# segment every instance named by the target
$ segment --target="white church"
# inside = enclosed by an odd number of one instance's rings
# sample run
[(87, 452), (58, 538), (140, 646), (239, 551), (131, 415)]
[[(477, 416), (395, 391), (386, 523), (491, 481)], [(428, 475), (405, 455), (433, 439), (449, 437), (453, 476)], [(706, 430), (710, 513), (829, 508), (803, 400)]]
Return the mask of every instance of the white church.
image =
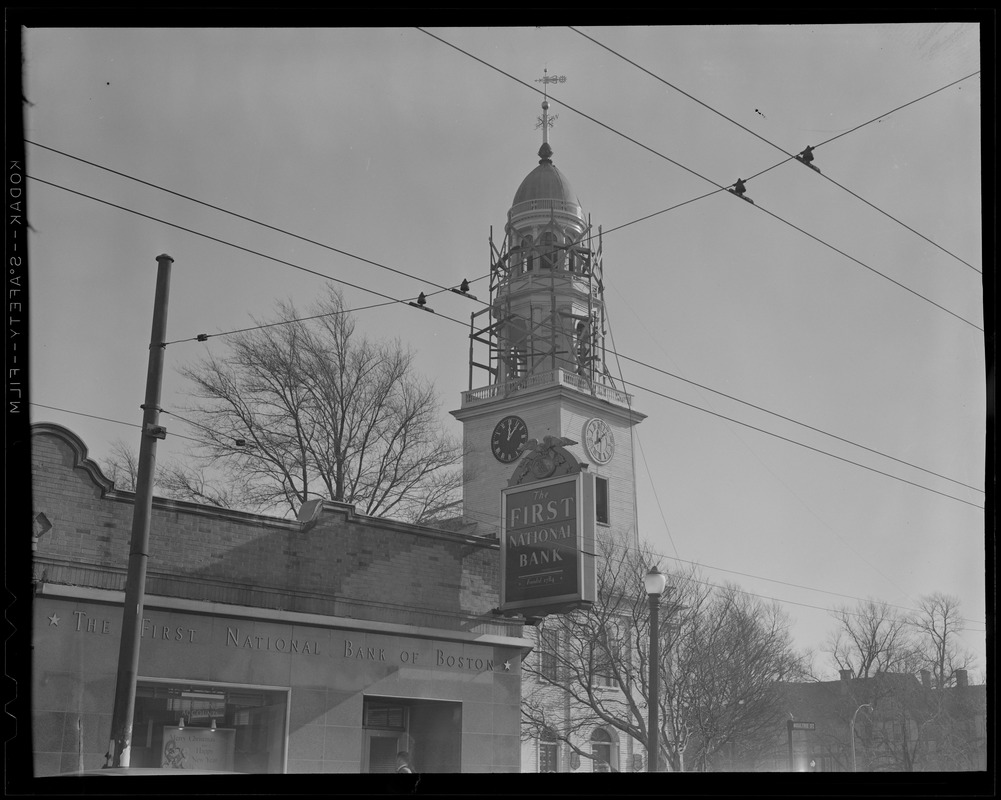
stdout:
[[(549, 101), (542, 102), (542, 140), (538, 164), (521, 182), (514, 195), (499, 247), (491, 238), (489, 305), (472, 317), (469, 389), (462, 393), (461, 408), (450, 413), (464, 425), (464, 520), (478, 535), (502, 537), (502, 490), (584, 470), (593, 489), (593, 538), (630, 548), (638, 547), (637, 533), (633, 427), (645, 418), (606, 364), (606, 341), (609, 335), (605, 312), (601, 228), (593, 226), (565, 175), (554, 165), (550, 136)], [(609, 726), (596, 725), (581, 731), (573, 747), (544, 733), (523, 740), (522, 772), (633, 771), (642, 765), (643, 752), (634, 752), (635, 742)], [(560, 642), (545, 641), (544, 628), (526, 630), (539, 644), (527, 658), (540, 661)], [(568, 698), (553, 689), (553, 705), (573, 714)], [(533, 691), (532, 677), (524, 676), (523, 694)]]

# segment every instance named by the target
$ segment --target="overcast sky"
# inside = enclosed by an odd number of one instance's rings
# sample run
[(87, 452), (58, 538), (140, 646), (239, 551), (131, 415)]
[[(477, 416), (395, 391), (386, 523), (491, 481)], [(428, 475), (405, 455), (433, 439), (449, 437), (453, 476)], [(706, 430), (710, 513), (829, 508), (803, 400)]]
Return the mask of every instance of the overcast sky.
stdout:
[[(964, 642), (985, 663), (984, 494), (985, 392), (982, 281), (980, 27), (969, 23), (866, 25), (366, 29), (28, 28), (24, 35), (27, 157), (31, 271), (32, 420), (62, 423), (81, 436), (98, 462), (117, 438), (137, 445), (158, 254), (173, 256), (167, 341), (226, 332), (268, 319), (278, 298), (306, 309), (327, 282), (269, 256), (371, 291), (340, 285), (350, 308), (409, 298), (469, 279), (485, 300), (491, 226), (499, 244), (515, 189), (537, 163), (542, 71), (567, 78), (551, 88), (553, 159), (604, 236), (605, 303), (622, 374), (646, 419), (636, 430), (639, 533), (669, 566), (698, 562), (708, 577), (784, 603), (799, 645), (819, 649), (833, 625), (826, 608), (871, 596), (908, 609), (933, 590), (958, 595), (970, 626)], [(401, 337), (417, 350), (417, 367), (436, 381), (447, 426), (468, 382), (468, 316), (483, 306), (449, 293), (431, 296), (435, 316), (399, 303), (357, 313), (358, 330), (372, 338)], [(184, 406), (186, 386), (176, 370), (207, 353), (225, 353), (226, 336), (168, 346), (162, 405), (167, 411)], [(319, 247), (75, 160), (71, 155), (329, 246)], [(170, 436), (159, 445), (158, 460), (183, 455), (193, 429), (164, 415)], [(820, 174), (786, 158), (813, 144)], [(752, 205), (719, 190), (744, 177)], [(67, 190), (149, 215), (148, 219)]]

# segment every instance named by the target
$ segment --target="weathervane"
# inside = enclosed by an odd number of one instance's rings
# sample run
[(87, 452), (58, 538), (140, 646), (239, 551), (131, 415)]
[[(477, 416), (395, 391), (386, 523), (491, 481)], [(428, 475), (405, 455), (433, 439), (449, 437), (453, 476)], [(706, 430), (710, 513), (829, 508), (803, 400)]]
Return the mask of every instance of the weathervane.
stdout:
[[(546, 85), (553, 83), (565, 83), (567, 79), (564, 75), (556, 76), (548, 76), (548, 69), (544, 67), (544, 75), (541, 79), (536, 79), (535, 82), (540, 82)], [(548, 89), (544, 87), (544, 93), (547, 93)]]
[(559, 116), (555, 114), (550, 116), (546, 113), (548, 109), (548, 84), (565, 83), (567, 79), (566, 76), (561, 75), (557, 76), (548, 76), (548, 69), (545, 68), (543, 77), (534, 81), (544, 83), (544, 90), (543, 115), (537, 118), (537, 123), (536, 127), (543, 127), (545, 133), (548, 128), (552, 127), (553, 123)]

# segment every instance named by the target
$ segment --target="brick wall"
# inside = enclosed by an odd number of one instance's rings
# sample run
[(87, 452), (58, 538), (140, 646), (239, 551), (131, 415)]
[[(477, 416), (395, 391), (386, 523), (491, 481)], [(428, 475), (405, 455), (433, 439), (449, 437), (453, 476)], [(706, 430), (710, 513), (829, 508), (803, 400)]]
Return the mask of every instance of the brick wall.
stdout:
[[(506, 634), (510, 624), (496, 621), (489, 611), (498, 605), (498, 552), (496, 541), (356, 515), (351, 506), (326, 501), (315, 525), (308, 528), (295, 521), (155, 498), (151, 518), (147, 593), (238, 604)], [(37, 580), (118, 589), (124, 589), (135, 495), (116, 489), (87, 456), (85, 445), (69, 430), (49, 423), (32, 428), (33, 515), (43, 513), (52, 527), (38, 537), (34, 571)]]

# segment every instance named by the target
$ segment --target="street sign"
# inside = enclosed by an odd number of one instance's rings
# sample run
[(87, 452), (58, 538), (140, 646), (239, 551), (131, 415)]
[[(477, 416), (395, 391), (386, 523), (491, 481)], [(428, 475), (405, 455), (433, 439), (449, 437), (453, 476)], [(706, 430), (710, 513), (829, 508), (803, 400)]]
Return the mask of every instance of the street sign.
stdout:
[(790, 731), (795, 730), (815, 730), (816, 726), (814, 722), (803, 722), (790, 720), (787, 724)]

